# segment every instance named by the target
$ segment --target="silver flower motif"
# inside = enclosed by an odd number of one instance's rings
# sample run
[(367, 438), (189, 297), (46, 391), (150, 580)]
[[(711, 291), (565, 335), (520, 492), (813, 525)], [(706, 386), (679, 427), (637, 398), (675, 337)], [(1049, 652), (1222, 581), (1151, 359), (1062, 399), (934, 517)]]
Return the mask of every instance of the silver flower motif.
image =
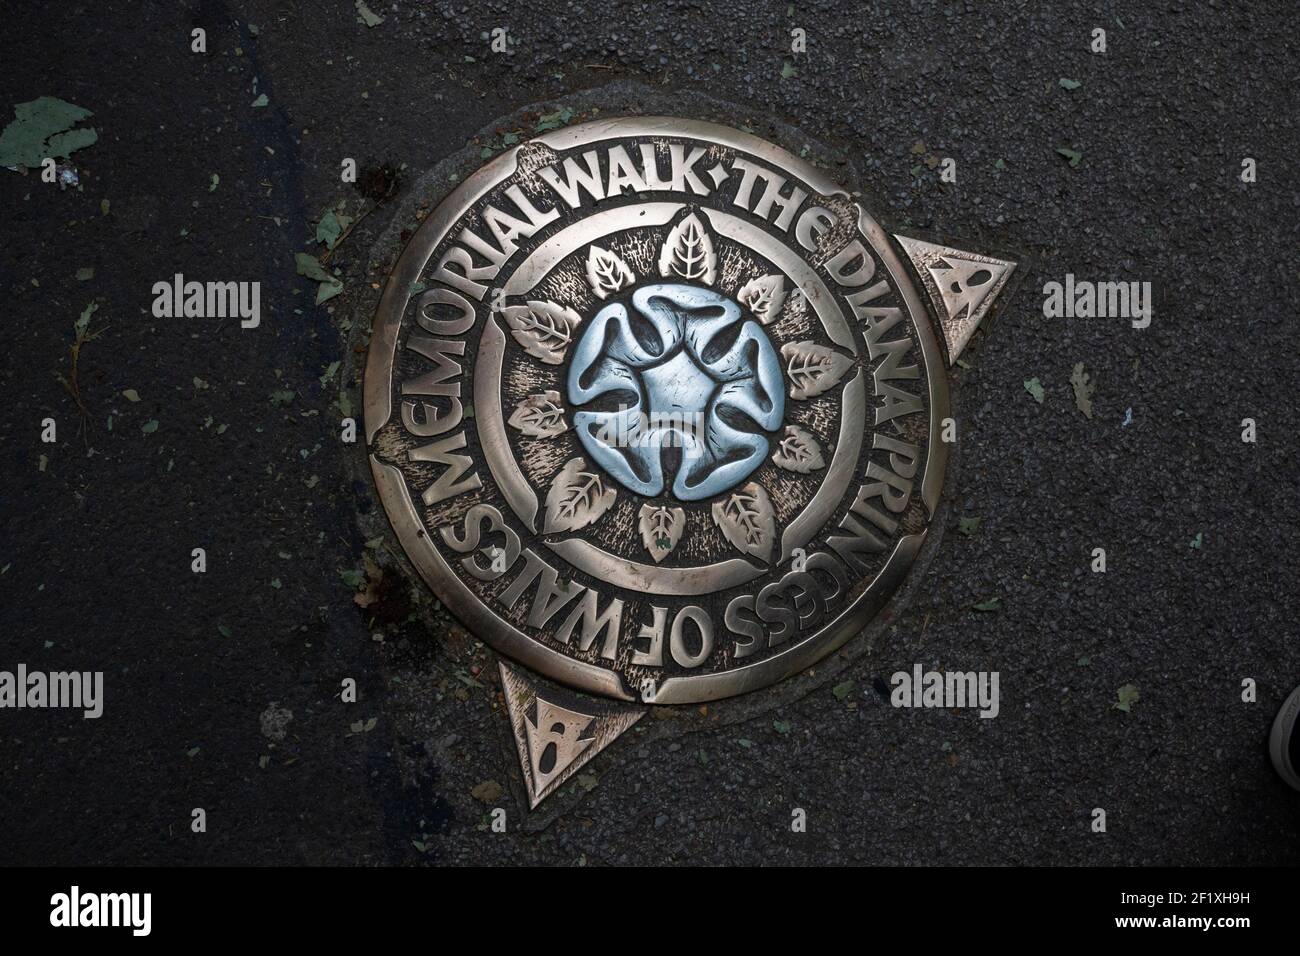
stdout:
[[(622, 485), (648, 498), (662, 493), (667, 482), (663, 459), (679, 460), (671, 491), (680, 500), (702, 500), (730, 489), (750, 475), (768, 455), (769, 433), (780, 427), (784, 415), (785, 395), (780, 362), (760, 323), (744, 318), (738, 305), (716, 291), (678, 283), (645, 285), (631, 295), (632, 312), (619, 301), (605, 306), (586, 325), (574, 347), (567, 382), (568, 399), (575, 408), (574, 428), (587, 453)], [(664, 456), (665, 446), (680, 449), (679, 455)]]

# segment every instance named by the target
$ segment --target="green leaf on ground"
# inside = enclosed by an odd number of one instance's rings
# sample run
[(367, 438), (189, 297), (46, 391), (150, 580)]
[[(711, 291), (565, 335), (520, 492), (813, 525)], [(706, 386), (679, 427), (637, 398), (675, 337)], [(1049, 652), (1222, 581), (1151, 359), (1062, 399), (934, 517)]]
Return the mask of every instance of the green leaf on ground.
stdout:
[(837, 700), (843, 700), (851, 694), (855, 686), (854, 682), (850, 680), (836, 685), (832, 688), (832, 693)]
[(329, 209), (320, 219), (315, 234), (316, 241), (324, 243), (328, 249), (332, 250), (342, 234), (353, 221), (353, 217), (338, 213), (333, 209)]
[(1035, 377), (1024, 381), (1024, 387), (1029, 394), (1033, 397), (1038, 404), (1044, 403), (1045, 393), (1039, 378)]
[(1138, 688), (1132, 684), (1125, 684), (1118, 689), (1117, 694), (1117, 701), (1111, 705), (1113, 708), (1121, 711), (1127, 713), (1131, 712), (1131, 706), (1140, 700), (1140, 694)]
[(357, 22), (362, 24), (368, 28), (372, 28), (384, 22), (384, 17), (376, 14), (372, 11), (363, 0), (355, 0), (355, 6), (357, 13)]
[(331, 274), (323, 267), (317, 258), (307, 253), (295, 253), (295, 260), (298, 274), (319, 282), (315, 303), (318, 305), (332, 298), (343, 291), (343, 281)]
[(1067, 159), (1071, 168), (1076, 168), (1080, 163), (1082, 159), (1082, 153), (1066, 147), (1056, 148), (1057, 153)]
[(1082, 85), (1080, 81), (1066, 78), (1060, 78), (1059, 82), (1059, 86), (1068, 91), (1072, 91), (1077, 89)]
[(85, 333), (88, 328), (93, 313), (99, 309), (98, 304), (92, 301), (88, 304), (74, 324), (74, 329), (79, 335)]
[(1095, 384), (1091, 383), (1090, 378), (1084, 367), (1084, 363), (1080, 362), (1075, 365), (1072, 372), (1070, 381), (1074, 391), (1076, 406), (1090, 420), (1093, 416), (1093, 409), (1091, 397), (1095, 390)]
[(319, 305), (340, 294), (344, 287), (342, 281), (335, 279), (332, 283), (326, 282), (322, 282), (318, 287), (315, 299), (314, 304)]
[(786, 79), (797, 76), (797, 71), (793, 65), (789, 60), (785, 60), (781, 72), (781, 78)]
[(973, 605), (974, 610), (982, 612), (995, 612), (1001, 610), (1000, 597), (995, 596)]
[(322, 282), (336, 281), (335, 277), (328, 273), (316, 257), (308, 253), (295, 253), (295, 259), (297, 274)]
[(50, 156), (56, 157), (69, 158), (71, 153), (91, 145), (97, 141), (97, 132), (92, 128), (71, 130), (52, 136), (46, 143), (46, 147)]
[(959, 518), (958, 527), (958, 532), (968, 537), (973, 536), (976, 532), (981, 522), (980, 517), (972, 517), (964, 516)]
[(538, 122), (534, 128), (538, 132), (558, 128), (568, 123), (574, 114), (571, 108), (565, 107), (558, 111), (551, 113), (541, 115)]
[(21, 166), (34, 168), (40, 166), (46, 157), (68, 159), (72, 152), (97, 142), (97, 132), (92, 128), (72, 129), (75, 124), (93, 115), (91, 111), (54, 97), (43, 96), (14, 106), (15, 119), (0, 132), (0, 166), (10, 167)]
[(776, 732), (783, 735), (788, 734), (792, 728), (792, 723), (778, 719), (773, 719), (773, 727)]

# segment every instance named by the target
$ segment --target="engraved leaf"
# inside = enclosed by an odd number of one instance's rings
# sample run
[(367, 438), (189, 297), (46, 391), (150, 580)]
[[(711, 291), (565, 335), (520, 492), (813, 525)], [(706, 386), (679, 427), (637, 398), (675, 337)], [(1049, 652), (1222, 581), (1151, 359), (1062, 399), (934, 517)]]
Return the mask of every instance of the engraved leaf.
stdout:
[(852, 360), (830, 348), (808, 341), (783, 344), (781, 351), (786, 363), (786, 371), (791, 383), (790, 398), (797, 400), (811, 398), (826, 391), (835, 385), (852, 365)]
[(603, 299), (612, 294), (635, 283), (635, 276), (625, 261), (616, 254), (593, 244), (590, 248), (586, 268), (587, 277), (593, 291), (598, 298)]
[(716, 275), (716, 257), (711, 239), (697, 214), (691, 213), (669, 232), (659, 258), (659, 274), (666, 278), (679, 278), (699, 282), (708, 285), (713, 283)]
[(786, 297), (784, 278), (778, 274), (772, 274), (750, 280), (738, 291), (737, 300), (752, 312), (766, 326), (777, 317)]
[(547, 364), (558, 365), (562, 363), (565, 352), (576, 328), (581, 322), (581, 317), (572, 309), (549, 302), (529, 300), (525, 306), (505, 306), (501, 311), (510, 327), (514, 338), (530, 355)]
[(781, 468), (801, 474), (807, 474), (826, 467), (820, 447), (812, 434), (795, 425), (787, 425), (783, 436), (771, 460)]
[(683, 509), (647, 504), (643, 504), (639, 512), (638, 528), (644, 545), (657, 564), (671, 552), (680, 539), (684, 530), (685, 518)]
[(530, 437), (543, 438), (555, 437), (565, 431), (568, 427), (560, 401), (560, 395), (557, 391), (550, 390), (531, 394), (518, 404), (508, 420), (508, 424)]
[(612, 506), (616, 494), (614, 488), (606, 488), (600, 476), (589, 470), (584, 458), (578, 457), (566, 463), (554, 480), (547, 496), (544, 532), (548, 534), (566, 531), (576, 531), (596, 521)]
[(775, 516), (773, 507), (765, 489), (751, 481), (724, 501), (715, 502), (712, 507), (713, 519), (729, 542), (742, 552), (769, 562), (775, 538)]

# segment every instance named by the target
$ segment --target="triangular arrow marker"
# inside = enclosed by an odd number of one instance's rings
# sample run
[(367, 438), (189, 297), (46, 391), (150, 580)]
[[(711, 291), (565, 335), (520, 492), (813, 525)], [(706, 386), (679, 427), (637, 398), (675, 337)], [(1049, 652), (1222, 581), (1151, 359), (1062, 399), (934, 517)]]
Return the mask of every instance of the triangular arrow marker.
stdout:
[(948, 350), (950, 366), (959, 357), (1017, 266), (1015, 262), (963, 251), (895, 234), (895, 238), (904, 248), (924, 286), (936, 311)]
[(540, 688), (529, 681), (525, 675), (501, 661), (498, 666), (531, 810), (644, 715), (647, 709), (600, 703), (573, 693)]

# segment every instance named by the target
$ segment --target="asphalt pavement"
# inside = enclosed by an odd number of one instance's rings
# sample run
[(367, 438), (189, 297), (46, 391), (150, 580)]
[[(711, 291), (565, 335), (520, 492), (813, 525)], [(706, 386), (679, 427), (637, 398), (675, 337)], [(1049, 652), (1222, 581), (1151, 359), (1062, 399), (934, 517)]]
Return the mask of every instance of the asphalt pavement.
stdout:
[[(1297, 39), (1288, 5), (705, 3), (204, 3), (6, 6), (0, 38), (0, 129), (16, 105), (49, 95), (91, 110), (97, 141), (70, 154), (78, 186), (0, 168), (0, 288), (10, 343), (0, 359), (7, 413), (0, 417), (0, 666), (105, 672), (104, 714), (0, 710), (0, 863), (563, 864), (1294, 864), (1300, 861), (1300, 797), (1273, 774), (1264, 744), (1275, 709), (1300, 679), (1297, 340)], [(537, 814), (527, 814), (492, 657), (404, 572), (365, 474), (362, 446), (339, 441), (339, 418), (356, 410), (368, 312), (391, 257), (438, 195), (422, 193), (558, 111), (574, 123), (598, 108), (645, 112), (667, 101), (833, 157), (887, 227), (1021, 260), (1021, 283), (952, 374), (961, 437), (940, 541), (902, 616), (867, 643), (770, 697), (739, 707), (648, 716)], [(1001, 714), (891, 708), (888, 678), (914, 666), (1000, 672)], [(1121, 319), (1045, 318), (1042, 287), (1065, 277), (1150, 282), (1157, 300), (1148, 329)], [(261, 322), (155, 317), (153, 284), (175, 276), (261, 282)], [(345, 288), (320, 306), (294, 255), (322, 253), (316, 225), (328, 210), (352, 219), (329, 257)], [(1081, 362), (1094, 389), (1086, 416), (1070, 380)], [(488, 826), (492, 807), (507, 807), (507, 833)], [(957, 184), (940, 182), (942, 159), (957, 159)], [(356, 159), (359, 182), (340, 182), (342, 159)], [(807, 811), (807, 833), (790, 832), (793, 809)], [(807, 52), (790, 52), (792, 29), (806, 30)], [(507, 53), (491, 51), (493, 29), (506, 29)], [(191, 51), (193, 29), (206, 30), (206, 53)], [(1106, 573), (1090, 570), (1096, 547), (1106, 549)], [(1256, 182), (1242, 182), (1242, 159), (1255, 159)], [(344, 679), (356, 680), (357, 703), (341, 700)], [(1093, 832), (1093, 809), (1106, 809), (1106, 833)]]

